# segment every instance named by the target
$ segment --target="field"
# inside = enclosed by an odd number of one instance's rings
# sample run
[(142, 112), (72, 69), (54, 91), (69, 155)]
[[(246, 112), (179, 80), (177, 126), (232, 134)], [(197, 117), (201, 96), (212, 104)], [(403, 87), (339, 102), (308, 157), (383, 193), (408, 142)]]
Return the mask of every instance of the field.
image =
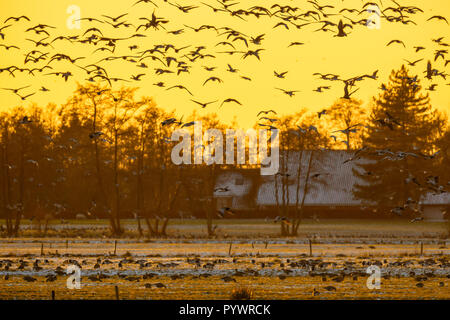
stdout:
[[(135, 221), (126, 221), (126, 235), (119, 239), (105, 238), (107, 226), (105, 221), (69, 221), (68, 225), (52, 224), (47, 238), (36, 237), (31, 225), (25, 225), (20, 238), (0, 238), (0, 299), (51, 299), (54, 290), (56, 299), (116, 299), (115, 286), (119, 289), (119, 299), (230, 299), (233, 289), (244, 288), (251, 292), (253, 299), (450, 299), (450, 242), (446, 235), (446, 225), (442, 223), (369, 220), (365, 221), (307, 221), (302, 225), (300, 235), (294, 238), (281, 238), (277, 236), (279, 226), (271, 222), (226, 220), (220, 221), (220, 231), (214, 239), (205, 237), (205, 224), (198, 220), (175, 220), (169, 227), (169, 236), (163, 239), (137, 238)], [(81, 289), (68, 289), (66, 267), (75, 264), (81, 266)], [(366, 283), (370, 275), (366, 271), (369, 265), (379, 266), (381, 271), (380, 289), (369, 289)]]
[[(407, 220), (401, 219), (384, 220), (378, 219), (349, 220), (337, 219), (316, 220), (305, 219), (299, 229), (298, 239), (313, 238), (393, 238), (399, 239), (406, 238), (412, 239), (429, 238), (446, 238), (448, 234), (448, 223), (423, 221), (418, 223), (411, 223)], [(217, 238), (228, 239), (236, 238), (241, 239), (272, 239), (278, 237), (280, 232), (280, 226), (271, 220), (257, 219), (224, 219), (214, 221), (218, 226), (216, 232)], [(110, 234), (107, 220), (85, 219), (87, 220), (68, 220), (62, 225), (59, 220), (50, 221), (46, 237), (83, 238), (107, 238)], [(171, 219), (167, 231), (168, 237), (184, 239), (201, 238), (207, 237), (205, 219)], [(137, 221), (124, 219), (122, 225), (125, 230), (123, 238), (138, 238)], [(21, 237), (40, 237), (37, 225), (25, 220), (22, 225)], [(146, 228), (145, 223), (140, 221), (145, 232)], [(5, 224), (1, 219), (0, 224)]]

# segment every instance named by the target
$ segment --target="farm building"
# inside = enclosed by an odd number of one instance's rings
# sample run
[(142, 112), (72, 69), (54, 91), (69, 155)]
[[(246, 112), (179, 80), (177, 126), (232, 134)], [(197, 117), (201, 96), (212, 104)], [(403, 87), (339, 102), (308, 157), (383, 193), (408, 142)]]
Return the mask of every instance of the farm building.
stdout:
[[(353, 185), (365, 183), (353, 173), (356, 161), (346, 161), (352, 156), (351, 152), (340, 150), (332, 151), (315, 151), (291, 152), (280, 156), (280, 167), (279, 174), (274, 176), (262, 176), (256, 178), (254, 172), (249, 176), (246, 169), (236, 170), (221, 173), (216, 181), (216, 190), (214, 194), (216, 200), (217, 208), (229, 207), (240, 212), (241, 217), (275, 217), (278, 213), (277, 208), (281, 206), (295, 207), (303, 204), (305, 217), (340, 218), (379, 218), (391, 215), (389, 208), (375, 207), (373, 203), (365, 203), (353, 196)], [(445, 211), (450, 205), (450, 193), (444, 193), (438, 196), (428, 195), (421, 203), (421, 208), (425, 218), (436, 220), (443, 219)], [(370, 160), (360, 158), (359, 163)]]
[(423, 210), (423, 215), (425, 219), (433, 221), (441, 221), (444, 219), (449, 219), (450, 211), (450, 193), (433, 194), (429, 193), (421, 202)]

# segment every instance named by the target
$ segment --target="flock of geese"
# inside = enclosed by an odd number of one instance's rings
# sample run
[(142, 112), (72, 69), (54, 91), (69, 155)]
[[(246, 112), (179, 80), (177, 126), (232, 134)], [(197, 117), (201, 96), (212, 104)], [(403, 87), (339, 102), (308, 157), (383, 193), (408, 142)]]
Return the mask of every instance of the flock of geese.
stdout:
[[(213, 15), (226, 15), (244, 22), (254, 19), (264, 19), (273, 24), (273, 29), (321, 32), (340, 38), (351, 37), (350, 31), (358, 27), (366, 27), (375, 22), (366, 18), (360, 19), (363, 13), (379, 14), (379, 18), (388, 22), (406, 25), (415, 24), (414, 16), (425, 13), (420, 7), (403, 5), (393, 0), (391, 6), (385, 6), (381, 0), (379, 3), (364, 1), (359, 8), (343, 8), (339, 10), (334, 5), (315, 0), (304, 1), (301, 6), (274, 4), (270, 6), (256, 5), (243, 9), (244, 3), (232, 0), (215, 0), (210, 3), (198, 2), (193, 5), (183, 5), (167, 0), (140, 0), (131, 4), (130, 10), (113, 17), (105, 14), (95, 17), (82, 17), (78, 20), (89, 26), (76, 35), (62, 35), (56, 27), (36, 21), (25, 15), (7, 17), (0, 26), (0, 49), (24, 56), (23, 64), (18, 65), (0, 66), (0, 76), (15, 78), (19, 73), (31, 77), (57, 77), (65, 82), (74, 79), (106, 85), (107, 89), (99, 89), (98, 95), (108, 94), (116, 83), (128, 83), (132, 85), (148, 79), (153, 68), (156, 87), (187, 95), (194, 105), (205, 108), (218, 103), (220, 108), (226, 105), (245, 105), (235, 96), (205, 102), (183, 83), (166, 83), (163, 79), (166, 74), (176, 74), (180, 82), (184, 79), (181, 75), (188, 75), (193, 67), (198, 65), (212, 75), (202, 81), (202, 86), (220, 85), (223, 81), (216, 72), (222, 68), (213, 63), (218, 55), (239, 55), (242, 60), (255, 59), (263, 63), (266, 50), (263, 46), (268, 34), (249, 35), (228, 26), (207, 25), (191, 26), (185, 24), (181, 27), (178, 23), (158, 14), (162, 6), (174, 7), (186, 15), (195, 15), (200, 8), (208, 8)], [(443, 36), (431, 40), (436, 48), (433, 57), (429, 57), (423, 75), (431, 83), (426, 90), (435, 91), (440, 79), (447, 80), (448, 75), (444, 69), (450, 61), (447, 57), (449, 45)], [(324, 84), (314, 89), (315, 93), (324, 93), (331, 88), (333, 83), (341, 83), (343, 87), (342, 99), (350, 99), (359, 89), (358, 84), (366, 80), (377, 81), (378, 69), (370, 73), (346, 77), (331, 73), (314, 73)], [(178, 37), (189, 37), (189, 33), (205, 33), (217, 36), (217, 44), (212, 48), (199, 43), (180, 47), (172, 43), (154, 43), (149, 48), (143, 38), (152, 38), (155, 32)], [(355, 151), (345, 163), (359, 159), (367, 151), (382, 156), (384, 160), (396, 161), (411, 157), (431, 159), (437, 154), (431, 156), (418, 153), (394, 152), (388, 150), (370, 150), (365, 147)], [(0, 88), (9, 94), (15, 95), (24, 102), (39, 92), (43, 94), (53, 91), (45, 86), (33, 91), (30, 84), (15, 88)], [(261, 110), (257, 116), (262, 127), (276, 130), (276, 109)], [(89, 56), (75, 57), (55, 50), (56, 44), (63, 44), (67, 47), (82, 45), (91, 51)], [(111, 62), (117, 62), (143, 70), (126, 78), (116, 77)], [(26, 41), (33, 46), (33, 50), (27, 50), (14, 43), (8, 32), (13, 29), (22, 30)], [(446, 192), (445, 186), (439, 185), (438, 180), (431, 176), (426, 180), (426, 187), (437, 193)], [(385, 117), (377, 120), (380, 126), (389, 127), (392, 131), (399, 122), (387, 112)], [(358, 124), (350, 127), (332, 132), (331, 138), (338, 142), (338, 134), (354, 133), (365, 125)], [(177, 125), (183, 128), (192, 126), (195, 121), (185, 123), (181, 119), (172, 118), (162, 121), (161, 126)], [(242, 80), (252, 81), (251, 76), (240, 74), (240, 69), (226, 62), (225, 72), (239, 75)], [(427, 23), (440, 23), (444, 26), (449, 25), (445, 16), (434, 15), (427, 18)], [(293, 98), (300, 90), (276, 86), (274, 90)], [(318, 132), (317, 127), (312, 125), (307, 128), (300, 127), (292, 133), (297, 135)], [(277, 79), (287, 79), (289, 71), (273, 70), (273, 76)], [(289, 51), (306, 44), (302, 42), (294, 41), (284, 44)], [(409, 46), (400, 39), (391, 39), (385, 46)], [(409, 66), (416, 66), (427, 57), (420, 56), (412, 61), (404, 59)], [(142, 16), (137, 19), (131, 19), (132, 15), (149, 9), (152, 17)], [(412, 47), (414, 54), (418, 55), (426, 48), (425, 44)], [(127, 31), (128, 36), (118, 37), (107, 36), (117, 31)], [(221, 217), (234, 212), (229, 208), (223, 208), (217, 213)], [(91, 139), (101, 138), (104, 134), (100, 131), (89, 134)], [(324, 109), (316, 114), (319, 119), (326, 118), (328, 110)], [(417, 76), (406, 80), (415, 87), (419, 80)], [(26, 115), (19, 123), (25, 125), (33, 121)], [(393, 213), (402, 213), (403, 207), (393, 209)], [(349, 145), (349, 141), (343, 140), (339, 142)], [(274, 222), (287, 220), (279, 217)], [(413, 184), (416, 177), (409, 177)], [(374, 11), (374, 7), (379, 8), (380, 12)], [(383, 84), (380, 90), (387, 90)], [(118, 54), (126, 50), (128, 54)], [(85, 62), (92, 59), (97, 61)]]
[[(384, 7), (382, 1), (378, 3), (365, 1), (360, 8), (344, 8), (338, 11), (334, 5), (320, 4), (318, 0), (306, 1), (300, 6), (282, 5), (277, 3), (267, 7), (259, 5), (244, 9), (239, 1), (227, 0), (214, 0), (212, 4), (201, 2), (191, 5), (182, 6), (167, 0), (136, 1), (128, 11), (116, 16), (102, 15), (98, 17), (82, 17), (78, 20), (88, 24), (88, 28), (76, 35), (65, 35), (57, 34), (57, 28), (47, 24), (36, 22), (26, 15), (7, 17), (0, 27), (1, 48), (14, 54), (23, 52), (24, 58), (23, 65), (0, 66), (0, 72), (12, 77), (23, 73), (30, 77), (45, 76), (54, 76), (59, 77), (66, 82), (70, 79), (84, 77), (85, 81), (105, 83), (112, 87), (113, 83), (136, 83), (150, 77), (148, 69), (152, 67), (156, 76), (189, 74), (194, 65), (201, 64), (206, 71), (214, 73), (203, 81), (203, 86), (224, 82), (215, 72), (221, 67), (214, 65), (204, 65), (206, 61), (213, 62), (217, 55), (241, 55), (243, 60), (253, 58), (261, 61), (266, 48), (261, 47), (268, 34), (249, 35), (227, 26), (205, 25), (196, 26), (178, 25), (172, 30), (168, 27), (175, 25), (175, 21), (157, 15), (158, 10), (163, 6), (173, 7), (188, 15), (194, 14), (201, 7), (211, 9), (211, 15), (227, 15), (245, 22), (255, 19), (266, 19), (274, 22), (273, 29), (295, 29), (303, 31), (309, 28), (313, 32), (324, 32), (336, 37), (350, 37), (348, 30), (358, 27), (365, 27), (374, 22), (369, 19), (352, 20), (348, 15), (359, 17), (366, 12), (375, 13), (373, 7), (380, 8), (380, 18), (392, 23), (417, 24), (411, 17), (425, 12), (416, 6), (404, 6), (393, 0), (393, 5)], [(219, 40), (213, 49), (202, 45), (191, 45), (180, 47), (170, 43), (154, 43), (152, 47), (141, 48), (140, 38), (152, 38), (154, 31), (181, 37), (189, 37), (189, 32), (215, 34)], [(377, 80), (377, 70), (373, 74), (359, 75), (346, 79), (339, 75), (315, 73), (321, 80), (332, 82), (341, 82), (344, 86), (342, 99), (350, 99), (358, 90), (357, 83), (366, 79)], [(56, 52), (55, 45), (61, 43), (74, 46), (80, 44), (92, 49), (90, 56), (74, 57), (61, 52)], [(143, 71), (123, 78), (113, 76), (108, 64), (115, 61), (119, 62), (139, 68)], [(433, 62), (443, 61), (445, 67), (450, 61), (446, 59), (448, 45), (443, 36), (432, 40), (437, 46)], [(14, 28), (22, 30), (26, 36), (25, 40), (35, 47), (30, 51), (21, 48), (10, 39), (8, 32)], [(163, 81), (158, 80), (153, 85), (168, 90), (177, 89), (193, 97), (193, 92), (184, 84), (167, 84)], [(18, 88), (1, 88), (16, 95), (20, 100), (25, 101), (38, 92), (25, 92), (31, 86), (25, 86)], [(425, 76), (429, 81), (441, 76), (445, 81), (447, 74), (442, 70), (438, 70), (429, 60)], [(133, 21), (130, 17), (137, 10), (154, 10), (150, 18), (143, 16)], [(428, 23), (449, 23), (444, 16), (434, 15), (427, 19)], [(204, 109), (220, 100), (204, 102), (198, 98), (190, 100)], [(227, 97), (220, 102), (220, 107), (230, 103), (244, 105), (235, 97)], [(299, 90), (275, 87), (275, 89), (293, 98)], [(121, 37), (106, 36), (115, 31), (129, 30), (129, 36)], [(289, 71), (274, 71), (274, 78), (285, 79)], [(225, 71), (239, 75), (239, 69), (227, 63)], [(398, 45), (407, 46), (402, 40), (392, 39), (386, 46)], [(330, 89), (331, 85), (322, 85), (312, 91), (322, 93)], [(287, 45), (287, 49), (305, 45), (305, 43), (294, 41)], [(410, 66), (415, 66), (425, 58), (413, 61), (405, 60)], [(426, 48), (417, 45), (413, 50), (417, 53)], [(240, 75), (241, 79), (249, 81), (253, 80), (247, 75)], [(50, 90), (42, 85), (39, 91), (44, 93)], [(433, 92), (438, 85), (434, 83), (428, 89)], [(93, 63), (83, 63), (89, 59), (98, 60)], [(96, 59), (98, 53), (105, 54), (102, 58)], [(226, 51), (211, 51), (223, 47)], [(117, 54), (127, 49), (129, 54)]]
[[(193, 279), (214, 277), (214, 269), (224, 269), (222, 273), (217, 274), (223, 282), (236, 282), (238, 277), (251, 277), (266, 276), (277, 277), (282, 281), (301, 272), (306, 272), (309, 277), (319, 277), (324, 285), (319, 286), (326, 292), (333, 292), (338, 290), (338, 284), (346, 281), (357, 282), (360, 277), (367, 278), (366, 267), (374, 265), (384, 269), (383, 278), (385, 282), (391, 278), (409, 277), (415, 280), (417, 288), (423, 288), (428, 280), (450, 278), (450, 273), (442, 273), (438, 270), (448, 270), (450, 263), (447, 257), (411, 259), (380, 259), (368, 258), (352, 260), (333, 260), (327, 261), (320, 258), (279, 258), (268, 260), (249, 257), (214, 258), (186, 257), (184, 261), (180, 260), (165, 262), (127, 256), (125, 257), (103, 257), (84, 259), (68, 258), (60, 261), (58, 265), (51, 257), (31, 258), (11, 258), (0, 260), (0, 273), (4, 275), (4, 281), (10, 281), (14, 277), (21, 276), (25, 282), (35, 282), (40, 280), (34, 274), (44, 274), (45, 282), (56, 282), (60, 276), (65, 280), (67, 276), (66, 269), (68, 265), (77, 265), (83, 272), (82, 281), (101, 282), (117, 277), (123, 280), (131, 282), (144, 282), (143, 288), (167, 288), (171, 286), (167, 283), (157, 282), (152, 283), (147, 281), (162, 278), (161, 271), (180, 268), (180, 272), (169, 272), (167, 277), (173, 280), (183, 279), (189, 276)], [(324, 293), (315, 287), (311, 295), (316, 296)], [(445, 287), (444, 281), (438, 281), (438, 287)], [(413, 268), (422, 268), (423, 270), (415, 272)], [(187, 269), (191, 269), (196, 272), (186, 273)], [(126, 270), (136, 270), (131, 272), (121, 272)], [(117, 269), (117, 273), (109, 272)]]

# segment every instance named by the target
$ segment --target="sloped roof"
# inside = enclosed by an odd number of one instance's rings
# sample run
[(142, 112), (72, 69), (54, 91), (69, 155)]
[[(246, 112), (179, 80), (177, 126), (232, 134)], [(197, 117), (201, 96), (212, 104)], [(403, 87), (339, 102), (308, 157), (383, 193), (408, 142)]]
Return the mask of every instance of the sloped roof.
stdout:
[(450, 205), (450, 193), (446, 192), (447, 193), (436, 194), (430, 193), (425, 196), (421, 201), (422, 204), (429, 205)]
[[(368, 203), (355, 198), (352, 190), (356, 184), (362, 185), (367, 183), (353, 174), (353, 170), (358, 164), (369, 163), (370, 159), (362, 159), (346, 162), (354, 153), (350, 151), (338, 150), (317, 151), (313, 152), (313, 158), (308, 187), (308, 191), (305, 198), (305, 205), (310, 206), (358, 206), (367, 205)], [(311, 151), (291, 151), (287, 153), (280, 153), (280, 172), (288, 175), (288, 188), (287, 202), (291, 205), (297, 204), (297, 190), (298, 188), (298, 203), (301, 203), (308, 165)], [(214, 192), (214, 197), (243, 197), (249, 194), (253, 181), (238, 171), (223, 172), (217, 179), (215, 188), (226, 187), (230, 190), (225, 192), (218, 191)], [(256, 204), (263, 206), (277, 206), (275, 176), (262, 176), (256, 198)], [(439, 195), (434, 195), (430, 193), (421, 202), (426, 205), (450, 205), (450, 193), (443, 193)], [(282, 204), (282, 189), (281, 178), (277, 176), (278, 184), (278, 203)], [(297, 175), (300, 166), (300, 188), (297, 187)], [(242, 178), (244, 183), (240, 185), (235, 184), (236, 178)], [(320, 173), (318, 177), (313, 176)]]
[[(365, 182), (354, 175), (352, 171), (356, 161), (344, 162), (352, 156), (352, 152), (340, 150), (334, 150), (332, 151), (314, 151), (310, 174), (308, 189), (305, 199), (305, 205), (325, 205), (329, 206), (350, 205), (362, 205), (361, 201), (353, 197), (352, 189), (355, 184), (364, 184)], [(288, 187), (288, 204), (295, 204), (297, 201), (296, 195), (298, 190), (298, 203), (301, 203), (309, 159), (311, 155), (311, 151), (303, 151), (302, 153), (298, 152), (291, 152), (286, 156), (287, 164), (286, 170), (280, 169), (281, 172), (289, 174), (290, 185)], [(275, 178), (276, 177), (272, 176), (260, 186), (257, 200), (257, 204), (262, 205), (276, 205)], [(278, 195), (279, 203), (282, 203), (282, 186), (278, 177)], [(301, 156), (300, 188), (297, 187), (297, 175)], [(357, 161), (360, 163), (370, 161), (362, 159)], [(316, 174), (321, 174), (317, 177), (312, 177)], [(279, 168), (283, 168), (282, 163)]]

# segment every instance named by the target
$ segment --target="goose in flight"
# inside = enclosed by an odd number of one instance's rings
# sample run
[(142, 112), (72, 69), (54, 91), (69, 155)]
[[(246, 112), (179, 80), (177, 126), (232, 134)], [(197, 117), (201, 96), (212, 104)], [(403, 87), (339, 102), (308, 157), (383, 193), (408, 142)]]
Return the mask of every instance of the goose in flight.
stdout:
[(176, 118), (170, 118), (168, 119), (167, 119), (161, 122), (162, 127), (163, 126), (170, 125), (176, 123), (180, 125), (182, 124), (182, 120), (181, 118), (178, 122)]
[(115, 23), (118, 22), (119, 19), (126, 16), (127, 15), (129, 14), (127, 13), (120, 15), (116, 17), (112, 17), (107, 15), (101, 15), (104, 17), (111, 20), (111, 21)]
[(321, 110), (323, 111), (317, 112), (319, 120), (321, 117), (321, 116), (325, 115), (327, 112), (327, 110), (325, 109)]
[(238, 69), (234, 69), (229, 63), (228, 65), (228, 69), (226, 70), (232, 73), (235, 73), (239, 71)]
[(198, 122), (194, 121), (190, 121), (192, 122), (184, 123), (181, 127), (181, 128), (190, 127), (196, 124)]
[(409, 66), (414, 66), (419, 62), (425, 59), (422, 59), (424, 58), (417, 60), (413, 62), (411, 62), (408, 60), (405, 59), (403, 60), (407, 62)]
[(187, 91), (192, 97), (193, 95), (187, 88), (182, 85), (176, 85), (171, 87), (170, 87), (165, 90), (170, 90), (176, 88), (181, 89)]
[(259, 52), (264, 50), (266, 49), (259, 49), (255, 50), (249, 50), (243, 54), (242, 59), (244, 59), (248, 57), (249, 56), (255, 56), (259, 61), (260, 59)]
[(227, 187), (219, 187), (214, 189), (214, 192), (226, 192), (230, 191), (229, 187), (225, 186)]
[(232, 98), (228, 98), (226, 99), (221, 103), (220, 107), (224, 106), (223, 105), (223, 104), (228, 103), (229, 103), (233, 102), (237, 104), (242, 105), (238, 100)]
[(327, 90), (330, 89), (330, 86), (319, 86), (319, 87), (313, 90), (314, 91), (320, 93), (324, 92), (322, 91), (323, 89)]
[(103, 135), (103, 132), (97, 131), (98, 132), (91, 133), (89, 134), (89, 138), (91, 139), (95, 139)]
[(30, 120), (28, 116), (24, 116), (19, 122), (19, 124), (27, 124), (32, 123), (32, 122), (31, 118)]
[(274, 71), (274, 76), (281, 79), (285, 79), (285, 75), (289, 72), (287, 71), (279, 73), (276, 71)]
[(8, 52), (10, 48), (11, 49), (16, 49), (20, 50), (20, 48), (14, 45), (8, 46), (9, 45), (0, 44), (0, 47), (4, 47)]
[(16, 93), (17, 96), (21, 98), (22, 101), (25, 101), (28, 97), (32, 96), (37, 92), (32, 93), (24, 96), (23, 96), (18, 93)]
[(272, 113), (276, 115), (277, 114), (274, 110), (270, 109), (272, 110), (262, 111), (260, 111), (257, 115), (258, 118), (261, 114), (268, 115), (270, 113)]
[(213, 76), (205, 80), (205, 83), (204, 81), (203, 86), (210, 81), (221, 83), (223, 82), (220, 78)]
[(139, 81), (141, 81), (141, 77), (145, 76), (147, 74), (139, 74), (137, 75), (133, 75), (129, 78), (132, 80)]
[(422, 46), (415, 46), (414, 48), (416, 53), (422, 50), (425, 50), (426, 48)]
[(390, 45), (395, 43), (400, 44), (402, 44), (404, 47), (405, 49), (406, 47), (403, 41), (399, 40), (394, 39), (396, 40), (392, 40), (385, 46), (390, 46)]
[(18, 91), (28, 88), (32, 86), (30, 85), (27, 86), (18, 88), (2, 88), (0, 89), (7, 90), (11, 91), (16, 94), (20, 92)]
[(308, 127), (308, 131), (315, 131), (317, 134), (318, 132), (317, 126), (316, 128), (314, 125), (311, 125)]
[(277, 130), (278, 128), (272, 125), (268, 124), (266, 124), (258, 123), (259, 126), (261, 126), (269, 128), (271, 130)]
[(224, 218), (224, 217), (226, 214), (231, 215), (235, 215), (235, 213), (231, 208), (227, 207), (224, 207), (220, 208), (217, 212), (217, 213), (220, 218)]
[(442, 16), (438, 15), (434, 15), (436, 16), (433, 16), (428, 19), (427, 20), (427, 21), (436, 20), (441, 21), (445, 21), (448, 25), (448, 22), (446, 18)]
[(21, 19), (29, 21), (31, 21), (27, 16), (24, 15), (17, 17), (12, 17), (12, 16), (8, 18), (3, 22), (6, 23), (11, 20), (15, 22), (19, 22)]
[(177, 3), (173, 4), (167, 1), (169, 4), (177, 8), (184, 13), (188, 13), (192, 10), (198, 8), (198, 6), (182, 6), (178, 4)]
[(199, 102), (195, 100), (191, 100), (193, 99), (190, 100), (197, 104), (201, 106), (203, 108), (205, 108), (210, 104), (217, 102), (219, 100), (216, 100), (211, 102), (207, 102), (205, 103)]
[(304, 43), (300, 42), (291, 42), (288, 47), (297, 46), (304, 45)]
[(294, 96), (296, 92), (300, 92), (301, 91), (293, 90), (287, 90), (279, 88), (274, 88), (277, 89), (281, 91), (285, 94), (289, 96), (289, 97), (293, 97)]
[(291, 223), (288, 218), (287, 218), (283, 216), (276, 216), (274, 220), (274, 223), (280, 222), (286, 224), (291, 224)]

